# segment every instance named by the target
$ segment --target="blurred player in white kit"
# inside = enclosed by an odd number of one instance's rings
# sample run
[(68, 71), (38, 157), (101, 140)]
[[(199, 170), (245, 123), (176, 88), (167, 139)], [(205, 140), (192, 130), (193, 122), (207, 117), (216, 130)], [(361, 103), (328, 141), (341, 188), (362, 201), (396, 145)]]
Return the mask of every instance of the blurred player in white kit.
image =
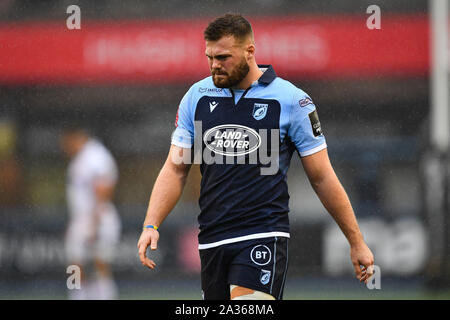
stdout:
[[(81, 289), (75, 289), (69, 290), (69, 299), (94, 299), (103, 300), (116, 299), (119, 294), (111, 272), (110, 263), (114, 257), (115, 249), (119, 241), (121, 229), (120, 219), (112, 200), (116, 183), (118, 178), (118, 171), (116, 163), (113, 157), (103, 144), (88, 134), (86, 130), (80, 127), (73, 127), (64, 131), (61, 140), (61, 146), (65, 154), (71, 158), (67, 173), (67, 200), (70, 217), (65, 240), (66, 253), (69, 265), (78, 265), (81, 269)], [(87, 269), (94, 269), (93, 276), (88, 276)]]

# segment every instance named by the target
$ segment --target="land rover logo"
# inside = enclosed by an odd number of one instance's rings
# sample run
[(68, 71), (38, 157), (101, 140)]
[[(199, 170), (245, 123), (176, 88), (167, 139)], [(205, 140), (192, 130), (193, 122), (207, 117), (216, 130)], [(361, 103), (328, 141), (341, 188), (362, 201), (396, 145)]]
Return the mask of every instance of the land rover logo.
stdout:
[(254, 130), (245, 126), (239, 125), (227, 124), (214, 127), (205, 132), (203, 140), (208, 149), (218, 154), (228, 156), (239, 156), (251, 153), (259, 148), (261, 144), (261, 138), (258, 133)]

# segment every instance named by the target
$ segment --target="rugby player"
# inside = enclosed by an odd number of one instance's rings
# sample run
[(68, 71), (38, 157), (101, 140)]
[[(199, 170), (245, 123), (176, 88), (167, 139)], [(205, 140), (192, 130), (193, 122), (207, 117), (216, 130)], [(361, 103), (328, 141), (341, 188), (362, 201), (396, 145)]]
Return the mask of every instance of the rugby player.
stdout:
[[(152, 191), (142, 233), (138, 242), (138, 250), (142, 264), (152, 269), (157, 265), (145, 255), (148, 247), (156, 251), (159, 237), (158, 228), (179, 200), (191, 165), (186, 161), (177, 161), (173, 159), (189, 159), (197, 140), (202, 142), (202, 157), (224, 155), (225, 161), (204, 161), (199, 165), (202, 176), (199, 204), (201, 212), (198, 217), (199, 227), (199, 251), (201, 262), (201, 282), (204, 299), (282, 299), (288, 263), (288, 246), (289, 234), (288, 207), (289, 197), (286, 180), (286, 175), (292, 154), (297, 152), (311, 184), (324, 206), (335, 220), (350, 244), (350, 255), (356, 276), (363, 283), (372, 275), (373, 255), (365, 243), (348, 197), (333, 169), (327, 153), (327, 147), (313, 100), (306, 93), (289, 82), (277, 76), (273, 67), (269, 65), (257, 65), (255, 58), (256, 49), (251, 24), (239, 14), (227, 14), (212, 21), (205, 30), (206, 56), (211, 72), (210, 76), (192, 85), (181, 101), (176, 118), (176, 128), (173, 134), (169, 155), (158, 176)], [(263, 174), (261, 170), (267, 167), (258, 151), (262, 148), (261, 144), (263, 133), (269, 134), (265, 142), (270, 144), (266, 149), (278, 155), (276, 160), (277, 170), (271, 174)], [(222, 151), (225, 146), (234, 146), (232, 150)], [(245, 157), (246, 162), (238, 161), (238, 155)], [(256, 162), (249, 161), (256, 154)], [(242, 143), (235, 143), (239, 137)]]
[[(79, 266), (81, 270), (81, 289), (74, 289), (69, 291), (69, 299), (85, 299), (108, 300), (117, 298), (118, 291), (111, 272), (110, 264), (120, 237), (121, 223), (118, 213), (112, 201), (113, 194), (118, 177), (118, 170), (114, 158), (102, 143), (89, 135), (87, 131), (82, 126), (74, 125), (65, 130), (61, 139), (61, 146), (65, 154), (71, 158), (67, 174), (67, 199), (70, 216), (65, 241), (67, 259), (69, 264)], [(88, 267), (96, 272), (94, 277), (86, 277)]]

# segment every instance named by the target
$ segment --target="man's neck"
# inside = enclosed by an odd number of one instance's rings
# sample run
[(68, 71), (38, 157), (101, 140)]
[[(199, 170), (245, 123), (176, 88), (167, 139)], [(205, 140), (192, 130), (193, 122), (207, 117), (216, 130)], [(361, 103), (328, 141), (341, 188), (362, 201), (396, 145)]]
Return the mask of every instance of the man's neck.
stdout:
[(263, 73), (259, 68), (256, 63), (255, 61), (254, 63), (250, 65), (250, 69), (248, 74), (247, 75), (234, 89), (239, 89), (244, 90), (248, 88), (252, 85), (252, 83), (256, 81), (261, 77)]

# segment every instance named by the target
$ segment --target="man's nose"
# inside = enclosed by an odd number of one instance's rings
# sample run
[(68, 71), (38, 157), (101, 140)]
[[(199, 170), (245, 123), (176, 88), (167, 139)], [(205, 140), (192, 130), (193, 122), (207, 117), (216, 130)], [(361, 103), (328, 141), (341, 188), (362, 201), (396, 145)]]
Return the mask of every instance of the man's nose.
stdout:
[(218, 59), (212, 59), (212, 69), (220, 69), (221, 67), (220, 63)]

